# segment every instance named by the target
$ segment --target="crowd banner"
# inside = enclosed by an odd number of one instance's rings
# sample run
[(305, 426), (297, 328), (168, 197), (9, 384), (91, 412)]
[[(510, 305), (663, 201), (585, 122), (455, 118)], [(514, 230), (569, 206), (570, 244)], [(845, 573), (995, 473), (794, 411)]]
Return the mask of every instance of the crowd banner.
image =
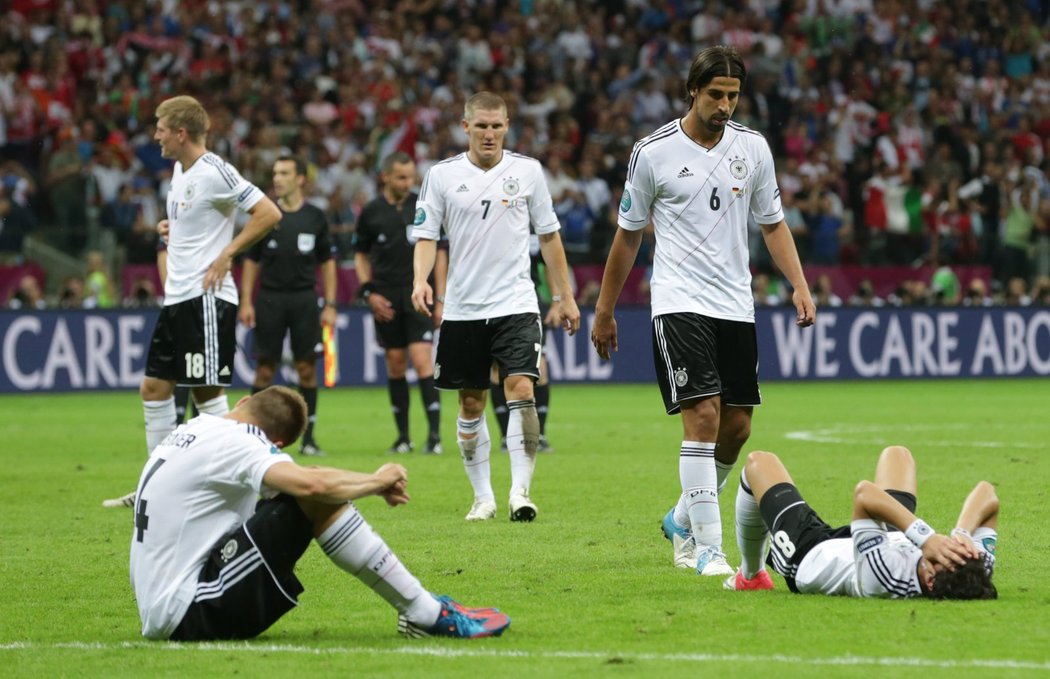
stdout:
[[(791, 308), (759, 309), (756, 320), (762, 380), (1050, 376), (1050, 308), (984, 308), (822, 309), (813, 328), (798, 328)], [(0, 312), (0, 393), (124, 389), (137, 389), (143, 374), (149, 342), (157, 314), (156, 310)], [(648, 308), (627, 306), (617, 311), (619, 350), (610, 362), (599, 360), (589, 340), (594, 310), (584, 309), (581, 331), (573, 338), (559, 329), (548, 332), (547, 355), (551, 379), (558, 382), (649, 382), (654, 380)], [(363, 309), (342, 310), (338, 317), (338, 387), (385, 384), (384, 352), (378, 344), (371, 315)], [(233, 386), (246, 387), (252, 383), (251, 330), (238, 325), (238, 351), (233, 368)], [(289, 357), (280, 370), (282, 381), (292, 383), (296, 376)]]

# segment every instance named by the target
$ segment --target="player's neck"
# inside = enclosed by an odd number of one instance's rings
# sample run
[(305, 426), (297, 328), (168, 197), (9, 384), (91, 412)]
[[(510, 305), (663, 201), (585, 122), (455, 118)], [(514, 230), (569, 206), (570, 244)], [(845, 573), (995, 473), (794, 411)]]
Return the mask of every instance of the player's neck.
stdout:
[(184, 171), (189, 170), (198, 159), (207, 153), (207, 149), (203, 145), (193, 144), (187, 144), (179, 154), (177, 160), (181, 165)]
[(702, 124), (692, 108), (681, 121), (681, 125), (684, 132), (694, 141), (705, 148), (710, 149), (717, 145), (721, 140), (725, 130), (723, 128), (716, 131), (710, 131)]
[(487, 171), (498, 165), (503, 160), (504, 150), (500, 149), (499, 154), (495, 156), (489, 161), (485, 162), (472, 150), (468, 150), (467, 156), (471, 163), (472, 163), (481, 169)]
[(278, 201), (279, 207), (286, 212), (294, 212), (299, 210), (305, 202), (303, 194), (297, 191), (284, 197), (279, 198)]

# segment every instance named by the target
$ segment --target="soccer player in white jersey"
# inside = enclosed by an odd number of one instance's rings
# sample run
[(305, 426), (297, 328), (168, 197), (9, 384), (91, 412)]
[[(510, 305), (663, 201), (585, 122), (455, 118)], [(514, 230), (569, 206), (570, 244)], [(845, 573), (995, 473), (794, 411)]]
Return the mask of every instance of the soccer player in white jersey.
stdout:
[[(530, 272), (529, 241), (531, 224), (539, 238), (541, 253), (553, 279), (553, 303), (559, 306), (564, 328), (572, 335), (579, 327), (580, 313), (572, 294), (566, 259), (548, 187), (539, 161), (502, 149), (509, 122), (505, 101), (497, 95), (482, 91), (467, 99), (462, 126), (468, 137), (468, 151), (434, 165), (426, 174), (417, 202), (413, 234), (416, 238), (412, 300), (416, 309), (430, 316), (433, 303), (444, 305), (434, 373), (438, 388), (459, 390), (458, 443), (475, 498), (466, 520), (479, 521), (494, 518), (497, 508), (490, 480), (491, 441), (484, 415), (492, 362), (499, 367), (509, 412), (507, 443), (511, 469), (509, 512), (511, 521), (533, 521), (538, 510), (530, 495), (540, 428), (534, 397), (534, 382), (538, 380), (542, 338), (538, 303)], [(434, 265), (437, 243), (443, 226), (449, 242), (449, 263), (444, 298), (436, 298), (427, 280)]]
[(262, 633), (295, 605), (303, 588), (293, 570), (313, 537), (333, 564), (357, 577), (398, 611), (398, 632), (408, 637), (443, 636), (470, 638), (498, 635), (510, 624), (509, 617), (495, 609), (469, 609), (446, 596), (436, 597), (423, 588), (352, 504), (353, 499), (380, 495), (391, 507), (407, 503), (407, 471), (399, 464), (384, 464), (373, 475), (322, 467), (300, 467), (283, 451), (302, 435), (307, 423), (307, 405), (301, 396), (287, 387), (271, 387), (241, 400), (232, 411), (221, 417), (203, 414), (178, 428), (154, 449), (141, 474), (130, 554), (130, 574), (145, 637), (186, 641), (250, 638)]
[[(179, 96), (163, 101), (155, 111), (158, 119), (155, 136), (164, 157), (176, 160), (166, 203), (167, 218), (157, 224), (157, 231), (167, 242), (167, 274), (164, 284), (164, 304), (153, 333), (140, 392), (145, 416), (147, 454), (175, 428), (176, 415), (173, 394), (176, 385), (190, 386), (198, 412), (219, 415), (229, 412), (224, 388), (232, 382), (238, 295), (231, 273), (232, 258), (269, 232), (282, 217), (279, 208), (257, 187), (241, 177), (236, 169), (205, 148), (209, 119), (204, 107), (193, 97)], [(102, 503), (106, 507), (134, 506), (134, 492)], [(237, 209), (251, 214), (242, 231), (234, 238), (234, 224)]]
[(999, 501), (992, 485), (981, 480), (966, 498), (951, 536), (939, 535), (915, 514), (917, 502), (916, 464), (908, 448), (892, 445), (883, 450), (876, 467), (874, 481), (861, 481), (854, 489), (852, 524), (833, 529), (805, 502), (780, 459), (771, 453), (757, 451), (750, 454), (741, 475), (736, 504), (737, 541), (743, 558), (741, 568), (724, 582), (727, 590), (772, 589), (772, 582), (762, 563), (769, 534), (772, 538), (767, 561), (783, 577), (792, 592), (872, 598), (996, 599), (997, 591), (991, 581), (995, 563)]
[(636, 144), (630, 158), (626, 183), (619, 209), (618, 228), (606, 263), (591, 338), (599, 355), (607, 360), (618, 347), (614, 308), (637, 254), (646, 224), (653, 222), (656, 242), (651, 288), (653, 351), (656, 372), (667, 414), (681, 413), (684, 434), (679, 453), (680, 498), (662, 521), (663, 534), (673, 543), (675, 566), (694, 568), (700, 575), (715, 576), (733, 573), (723, 553), (718, 494), (750, 433), (753, 408), (761, 403), (757, 375), (758, 364), (749, 260), (747, 222), (750, 214), (758, 221), (771, 256), (793, 287), (798, 326), (812, 325), (815, 310), (790, 231), (782, 213), (771, 152), (762, 135), (731, 121), (746, 74), (743, 60), (732, 47), (717, 46), (703, 50), (693, 61), (686, 84), (691, 106), (683, 118), (670, 122)]

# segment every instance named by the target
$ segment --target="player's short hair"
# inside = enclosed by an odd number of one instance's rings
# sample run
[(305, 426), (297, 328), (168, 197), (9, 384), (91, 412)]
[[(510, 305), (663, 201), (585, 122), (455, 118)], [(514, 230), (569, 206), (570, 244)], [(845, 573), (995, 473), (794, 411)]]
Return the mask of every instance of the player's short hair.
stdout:
[(939, 599), (970, 600), (982, 600), (997, 599), (997, 589), (991, 581), (991, 575), (986, 567), (983, 558), (969, 558), (964, 565), (956, 567), (954, 571), (942, 570), (935, 576), (930, 590), (927, 594), (928, 598)]
[(158, 120), (165, 117), (168, 127), (176, 130), (183, 127), (195, 142), (204, 143), (207, 133), (210, 128), (210, 119), (202, 104), (196, 98), (186, 95), (180, 95), (163, 101), (157, 108), (155, 114)]
[(414, 161), (410, 155), (404, 152), (399, 151), (390, 154), (383, 159), (381, 165), (381, 172), (389, 174), (393, 169), (394, 165), (400, 165), (410, 163), (414, 163)]
[(464, 119), (470, 121), (478, 110), (492, 111), (501, 111), (506, 117), (508, 109), (505, 100), (500, 96), (494, 93), (486, 91), (481, 91), (468, 98), (464, 106)]
[(306, 404), (302, 396), (296, 391), (287, 387), (274, 385), (253, 395), (247, 402), (248, 409), (258, 425), (272, 441), (282, 441), (285, 447), (289, 446), (301, 436), (306, 427), (308, 417)]
[(746, 77), (746, 67), (742, 57), (734, 47), (725, 45), (715, 45), (702, 50), (694, 59), (689, 71), (686, 83), (686, 95), (691, 107), (694, 99), (693, 92), (697, 92), (717, 77), (739, 78), (742, 87)]
[(274, 162), (293, 162), (295, 167), (295, 172), (297, 176), (306, 176), (308, 172), (308, 167), (305, 161), (301, 157), (285, 154), (277, 157)]

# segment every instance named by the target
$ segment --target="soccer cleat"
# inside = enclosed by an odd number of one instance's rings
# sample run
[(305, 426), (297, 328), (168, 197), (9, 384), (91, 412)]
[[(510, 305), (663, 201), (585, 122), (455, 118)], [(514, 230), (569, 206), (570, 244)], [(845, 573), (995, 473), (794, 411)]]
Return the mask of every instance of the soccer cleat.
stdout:
[(673, 516), (674, 508), (668, 511), (663, 520), (661, 526), (664, 537), (672, 542), (675, 568), (683, 568), (696, 569), (697, 558), (696, 551), (696, 544), (690, 530), (681, 526), (674, 521)]
[(749, 579), (744, 577), (742, 571), (738, 569), (734, 575), (730, 576), (724, 581), (723, 586), (724, 590), (737, 591), (749, 591), (770, 590), (774, 589), (774, 584), (767, 570), (760, 570), (753, 578)]
[(442, 604), (438, 619), (432, 627), (424, 628), (410, 621), (403, 615), (398, 616), (398, 634), (408, 638), (420, 638), (436, 636), (458, 638), (480, 638), (501, 635), (509, 626), (511, 621), (507, 615), (494, 608), (472, 608), (461, 605), (450, 597), (443, 595), (434, 598)]
[(424, 453), (429, 454), (439, 455), (443, 453), (443, 448), (439, 437), (430, 437), (427, 442), (424, 449)]
[(390, 447), (387, 452), (391, 454), (406, 454), (411, 452), (415, 448), (408, 439), (403, 438), (399, 438)]
[(736, 572), (734, 568), (730, 566), (724, 553), (718, 548), (711, 546), (707, 546), (697, 549), (697, 557), (696, 574), (704, 576), (725, 576), (732, 575)]
[(537, 452), (544, 453), (553, 453), (554, 449), (545, 435), (540, 435), (537, 445)]
[(300, 454), (304, 456), (317, 457), (325, 456), (324, 451), (318, 447), (315, 441), (311, 441), (303, 443), (299, 451)]
[(130, 508), (134, 507), (136, 496), (136, 491), (132, 491), (132, 492), (120, 497), (102, 501), (102, 506), (106, 508)]
[(464, 520), (473, 522), (488, 520), (494, 518), (497, 510), (495, 502), (488, 500), (476, 500)]
[(510, 495), (509, 502), (510, 521), (515, 522), (530, 522), (534, 520), (538, 512), (536, 505), (531, 500), (527, 492), (518, 491)]

